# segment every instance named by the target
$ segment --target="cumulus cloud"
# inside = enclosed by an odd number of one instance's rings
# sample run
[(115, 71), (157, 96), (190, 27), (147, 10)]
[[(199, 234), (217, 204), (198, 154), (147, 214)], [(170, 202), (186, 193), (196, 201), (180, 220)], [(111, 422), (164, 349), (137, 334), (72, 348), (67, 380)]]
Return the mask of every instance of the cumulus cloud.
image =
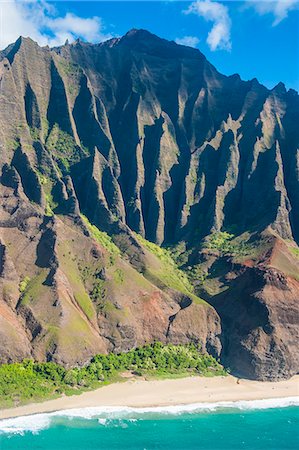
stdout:
[(195, 36), (185, 36), (181, 38), (178, 38), (174, 41), (178, 44), (191, 47), (196, 47), (199, 42), (200, 42), (198, 38)]
[(278, 25), (281, 21), (288, 17), (289, 12), (296, 9), (299, 9), (299, 5), (298, 0), (282, 0), (272, 1), (265, 0), (263, 1), (256, 1), (248, 2), (250, 6), (254, 8), (259, 15), (271, 14), (274, 18), (273, 25), (274, 26)]
[(21, 35), (26, 37), (29, 36), (41, 45), (45, 45), (54, 46), (63, 44), (67, 38), (70, 42), (79, 37), (84, 40), (94, 42), (100, 42), (112, 36), (103, 32), (104, 28), (101, 18), (96, 16), (88, 18), (82, 18), (70, 12), (63, 17), (59, 16), (58, 12), (51, 4), (44, 0), (8, 0), (0, 3), (0, 48), (4, 48), (8, 45), (13, 42)]
[(228, 9), (226, 6), (221, 3), (208, 0), (203, 1), (196, 1), (192, 2), (188, 9), (183, 12), (186, 14), (195, 14), (203, 18), (207, 21), (213, 22), (213, 26), (209, 33), (207, 38), (207, 42), (211, 50), (214, 51), (218, 49), (231, 50), (231, 20), (229, 16)]

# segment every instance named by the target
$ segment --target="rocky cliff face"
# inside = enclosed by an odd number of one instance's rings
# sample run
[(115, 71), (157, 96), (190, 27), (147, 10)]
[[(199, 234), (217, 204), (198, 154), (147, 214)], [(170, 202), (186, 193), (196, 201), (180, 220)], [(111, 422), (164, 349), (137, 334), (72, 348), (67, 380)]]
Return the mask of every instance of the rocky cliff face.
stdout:
[(297, 247), (272, 234), (268, 230), (259, 237), (259, 245), (247, 249), (244, 255), (237, 247), (233, 248), (230, 257), (211, 255), (209, 249), (201, 261), (200, 266), (205, 265), (205, 270), (208, 275), (200, 287), (201, 295), (212, 303), (222, 319), (222, 352), (221, 357), (224, 363), (228, 364), (234, 373), (251, 378), (270, 379), (278, 379), (295, 374), (299, 363), (298, 356), (296, 349), (299, 336), (298, 317), (298, 276), (299, 264)]
[[(298, 253), (296, 243), (299, 239), (298, 94), (280, 84), (270, 91), (255, 80), (243, 82), (238, 75), (227, 77), (220, 75), (199, 51), (163, 40), (143, 30), (132, 30), (122, 38), (95, 45), (79, 42), (54, 49), (42, 48), (31, 40), (22, 38), (0, 53), (0, 143), (1, 147), (0, 222), (1, 229), (0, 312), (0, 356), (2, 361), (20, 359), (26, 356), (57, 361), (71, 365), (83, 362), (99, 351), (122, 350), (156, 339), (175, 342), (199, 341), (205, 349), (219, 356), (237, 372), (250, 376), (271, 379), (293, 375), (299, 369), (293, 350), (298, 334)], [(264, 251), (273, 252), (279, 240), (284, 250), (276, 250), (285, 263), (276, 268), (272, 258), (265, 259)], [(231, 277), (225, 292), (220, 287), (222, 277)], [(177, 265), (161, 245), (170, 247), (181, 269)], [(221, 240), (224, 233), (231, 245)], [(231, 263), (239, 266), (238, 270), (231, 270)]]

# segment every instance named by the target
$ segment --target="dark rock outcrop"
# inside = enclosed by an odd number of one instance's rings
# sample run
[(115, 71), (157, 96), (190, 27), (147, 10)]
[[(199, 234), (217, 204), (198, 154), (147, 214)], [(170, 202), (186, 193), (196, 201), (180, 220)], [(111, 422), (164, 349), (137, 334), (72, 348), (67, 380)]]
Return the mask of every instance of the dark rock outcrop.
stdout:
[(271, 380), (289, 377), (297, 373), (298, 361), (297, 343), (299, 338), (298, 319), (298, 281), (290, 279), (280, 272), (271, 268), (260, 269), (256, 268), (247, 268), (243, 274), (234, 281), (229, 289), (213, 299), (213, 304), (222, 319), (223, 329), (223, 347), (222, 360), (229, 365), (232, 371), (240, 376), (256, 379)]

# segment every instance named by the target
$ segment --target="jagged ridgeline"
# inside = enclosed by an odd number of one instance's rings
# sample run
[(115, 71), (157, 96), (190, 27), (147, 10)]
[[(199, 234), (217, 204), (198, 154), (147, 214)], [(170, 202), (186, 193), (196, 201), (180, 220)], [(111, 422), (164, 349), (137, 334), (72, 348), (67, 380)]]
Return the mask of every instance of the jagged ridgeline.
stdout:
[(255, 80), (243, 82), (238, 75), (227, 77), (219, 73), (199, 51), (161, 39), (143, 30), (132, 30), (123, 37), (99, 44), (75, 43), (52, 49), (40, 47), (30, 39), (21, 38), (0, 53), (0, 112), (1, 178), (0, 239), (0, 362), (11, 362), (30, 357), (42, 361), (52, 361), (68, 366), (86, 363), (95, 353), (125, 351), (152, 341), (179, 343), (195, 342), (238, 374), (262, 379), (278, 379), (298, 372), (298, 343), (299, 251), (299, 157), (299, 107), (298, 94), (281, 83), (270, 91)]

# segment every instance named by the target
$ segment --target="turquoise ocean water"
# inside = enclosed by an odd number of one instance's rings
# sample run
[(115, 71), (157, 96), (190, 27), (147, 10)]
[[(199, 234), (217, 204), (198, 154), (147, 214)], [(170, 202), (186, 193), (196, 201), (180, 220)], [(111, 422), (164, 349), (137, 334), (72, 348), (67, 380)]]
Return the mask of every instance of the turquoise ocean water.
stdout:
[(81, 450), (116, 449), (149, 450), (154, 449), (185, 450), (190, 449), (203, 450), (268, 450), (299, 449), (299, 400), (292, 399), (229, 403), (222, 403), (211, 405), (192, 405), (163, 408), (142, 409), (120, 408), (93, 408), (38, 415), (0, 421), (0, 450)]

